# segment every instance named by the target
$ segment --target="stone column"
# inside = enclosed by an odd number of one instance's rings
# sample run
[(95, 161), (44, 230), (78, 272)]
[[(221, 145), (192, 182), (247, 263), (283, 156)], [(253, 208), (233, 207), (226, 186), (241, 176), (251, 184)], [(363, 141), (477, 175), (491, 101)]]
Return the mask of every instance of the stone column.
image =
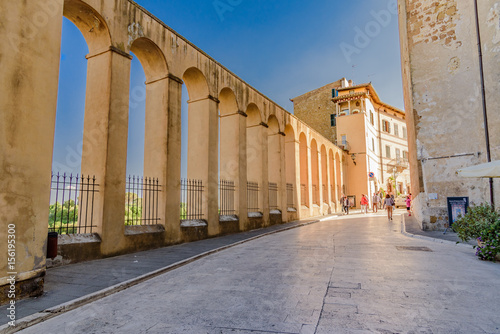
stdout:
[(301, 201), (301, 174), (300, 163), (301, 165), (300, 158), (300, 141), (295, 140), (289, 144), (293, 146), (293, 153), (295, 157), (295, 164), (294, 183), (293, 181), (294, 187), (294, 200), (296, 208), (297, 216), (298, 220), (302, 218)]
[[(35, 296), (43, 293), (43, 277), (45, 273), (52, 159), (56, 113), (63, 5), (63, 1), (38, 0), (40, 1), (0, 1), (0, 34), (3, 38), (0, 47), (1, 61), (0, 84), (0, 219), (2, 226), (0, 233), (3, 254), (0, 258), (0, 303), (8, 302), (5, 292), (9, 287), (9, 273), (16, 277), (17, 299), (30, 295)], [(16, 248), (15, 261), (8, 261), (7, 250), (8, 235), (14, 236)]]
[(287, 199), (286, 165), (285, 146), (285, 133), (280, 132), (279, 140), (280, 154), (280, 167), (281, 171), (280, 176), (280, 180), (278, 186), (278, 202), (279, 208), (282, 212), (282, 222), (288, 222)]
[(324, 199), (323, 190), (323, 165), (321, 153), (321, 149), (319, 147), (319, 149), (316, 154), (317, 154), (318, 168), (318, 186), (319, 210), (320, 214), (323, 214)]
[[(128, 125), (130, 72), (131, 56), (113, 47), (109, 50), (88, 56), (86, 101), (85, 106), (83, 150), (82, 155), (82, 175), (95, 176), (99, 192), (95, 194), (92, 221), (96, 227), (95, 231), (101, 236), (101, 254), (108, 256), (119, 253), (124, 244), (124, 217)], [(81, 200), (81, 207), (85, 205)], [(86, 219), (90, 220), (87, 213)]]
[(313, 184), (312, 177), (312, 154), (315, 154), (315, 152), (312, 152), (309, 140), (308, 139), (307, 146), (307, 157), (308, 173), (307, 178), (308, 176), (308, 187), (307, 191), (308, 195), (309, 211), (309, 217), (313, 216), (314, 205), (313, 200), (313, 195), (312, 182)]
[(167, 107), (168, 125), (167, 156), (167, 167), (165, 173), (165, 198), (163, 205), (165, 208), (165, 217), (166, 243), (176, 243), (181, 241), (180, 216), (180, 189), (181, 167), (181, 131), (182, 123), (181, 119), (182, 91), (182, 80), (170, 74), (168, 81), (168, 92)]
[(326, 166), (327, 186), (326, 184), (327, 190), (327, 194), (328, 198), (327, 198), (329, 209), (330, 207), (330, 212), (328, 213), (331, 213), (335, 211), (333, 207), (332, 208), (333, 201), (331, 189), (331, 185), (333, 184), (333, 180), (331, 178), (331, 170), (332, 166), (331, 165), (331, 161), (329, 153), (327, 151), (326, 158)]
[(221, 129), (220, 134), (220, 177), (225, 180), (234, 181), (235, 187), (235, 196), (234, 200), (235, 206), (235, 213), (239, 218), (240, 230), (244, 230), (248, 220), (246, 199), (247, 197), (246, 146), (246, 119), (247, 115), (241, 110), (233, 114), (221, 116), (220, 121), (220, 125)]
[(218, 235), (219, 231), (218, 198), (218, 100), (211, 96), (205, 98), (193, 101), (189, 100), (188, 117), (188, 178), (192, 179), (201, 180), (203, 185), (203, 198), (202, 203), (203, 214), (208, 223), (208, 232), (210, 236)]
[(262, 177), (259, 183), (263, 184), (261, 194), (263, 195), (260, 197), (263, 216), (263, 226), (267, 226), (270, 224), (270, 220), (269, 213), (270, 215), (269, 202), (269, 172), (268, 139), (267, 133), (268, 125), (264, 123), (261, 123), (260, 130), (262, 138), (261, 153), (262, 158), (261, 160), (262, 164), (261, 167), (262, 173)]

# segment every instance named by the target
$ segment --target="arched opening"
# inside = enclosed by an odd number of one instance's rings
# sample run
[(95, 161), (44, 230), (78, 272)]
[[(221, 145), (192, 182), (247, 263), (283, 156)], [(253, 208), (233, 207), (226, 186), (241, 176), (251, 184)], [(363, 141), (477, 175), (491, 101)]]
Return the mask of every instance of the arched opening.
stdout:
[(319, 192), (320, 191), (319, 186), (319, 172), (318, 153), (319, 153), (316, 140), (312, 138), (311, 143), (311, 165), (312, 187), (312, 196), (313, 204), (315, 205), (319, 205), (320, 203)]
[(297, 164), (296, 154), (300, 152), (296, 152), (296, 145), (297, 141), (295, 135), (293, 127), (289, 124), (285, 128), (285, 148), (286, 180), (287, 205), (288, 211), (295, 211), (297, 208), (297, 184), (300, 184), (300, 180), (298, 183), (296, 174), (297, 168), (296, 164)]
[(336, 213), (337, 211), (338, 203), (339, 199), (336, 188), (336, 182), (337, 184), (335, 173), (335, 162), (334, 157), (333, 150), (329, 149), (329, 165), (330, 181), (329, 188), (330, 186), (331, 202), (332, 209), (333, 207)]
[(321, 159), (321, 181), (322, 179), (321, 185), (322, 203), (327, 204), (325, 205), (329, 206), (328, 187), (328, 170), (327, 166), (328, 164), (327, 157), (326, 148), (323, 144), (320, 149)]
[[(59, 77), (58, 106), (56, 112), (56, 125), (52, 168), (57, 173), (52, 175), (49, 221), (49, 230), (61, 234), (102, 232), (103, 195), (96, 191), (96, 185), (104, 181), (106, 157), (103, 153), (107, 136), (107, 129), (103, 129), (108, 117), (108, 106), (102, 106), (101, 98), (104, 84), (107, 80), (106, 73), (102, 71), (103, 64), (97, 64), (96, 57), (91, 57), (99, 50), (106, 50), (111, 44), (110, 34), (104, 19), (94, 10), (80, 1), (66, 0), (63, 7), (63, 31), (61, 43), (61, 59)], [(80, 175), (76, 176), (72, 174), (80, 171)], [(88, 60), (84, 59), (88, 52)]]
[(81, 228), (78, 220), (80, 204), (78, 190), (81, 189), (82, 180), (85, 180), (81, 173), (82, 154), (85, 108), (87, 61), (84, 57), (88, 54), (89, 48), (80, 30), (68, 18), (63, 18), (57, 103), (52, 162), (52, 180), (49, 213), (49, 232), (56, 232), (60, 234), (83, 233), (91, 233), (91, 229)]
[(336, 153), (335, 156), (335, 166), (336, 182), (336, 186), (338, 197), (339, 199), (342, 195), (346, 195), (348, 194), (343, 194), (342, 183), (342, 174), (341, 163), (341, 159), (338, 153)]
[(264, 143), (263, 138), (265, 132), (262, 130), (264, 129), (260, 109), (254, 104), (252, 103), (248, 105), (246, 112), (247, 116), (246, 124), (247, 166), (247, 190), (247, 205), (249, 214), (256, 212), (262, 212), (264, 207), (263, 202), (263, 147)]
[(222, 89), (219, 95), (219, 168), (220, 175), (219, 186), (219, 213), (224, 216), (239, 215), (239, 199), (240, 179), (240, 156), (242, 149), (240, 142), (240, 137), (243, 131), (240, 124), (243, 120), (235, 95), (232, 89), (226, 87)]
[(166, 98), (168, 91), (168, 84), (167, 80), (168, 72), (165, 57), (157, 45), (147, 38), (140, 38), (133, 41), (130, 48), (131, 53), (134, 57), (131, 64), (127, 154), (127, 172), (125, 205), (126, 211), (125, 224), (130, 225), (147, 225), (164, 223), (164, 209), (165, 191), (160, 191), (160, 187), (165, 187), (167, 175), (167, 150), (168, 120)]
[(281, 133), (278, 120), (275, 115), (271, 115), (268, 120), (267, 136), (268, 154), (268, 169), (269, 191), (269, 207), (271, 211), (281, 211), (281, 192), (278, 190), (281, 189), (281, 172), (282, 174), (281, 165)]
[(308, 158), (308, 143), (306, 135), (302, 132), (299, 137), (300, 155), (300, 190), (301, 206), (310, 207), (309, 190), (309, 180), (308, 175), (309, 177)]
[[(188, 212), (185, 220), (204, 219), (208, 221), (208, 235), (216, 235), (219, 230), (217, 191), (218, 191), (218, 140), (218, 108), (218, 100), (210, 94), (208, 83), (204, 74), (198, 68), (192, 67), (185, 71), (183, 77), (189, 98), (187, 112), (187, 152), (181, 152), (186, 155), (187, 163), (187, 183), (181, 185), (181, 191), (186, 190), (183, 194), (187, 196), (193, 196), (200, 198), (198, 202), (194, 201), (192, 205), (186, 209)], [(192, 189), (189, 182), (194, 182), (196, 186), (196, 191)], [(186, 129), (184, 121), (181, 129)]]

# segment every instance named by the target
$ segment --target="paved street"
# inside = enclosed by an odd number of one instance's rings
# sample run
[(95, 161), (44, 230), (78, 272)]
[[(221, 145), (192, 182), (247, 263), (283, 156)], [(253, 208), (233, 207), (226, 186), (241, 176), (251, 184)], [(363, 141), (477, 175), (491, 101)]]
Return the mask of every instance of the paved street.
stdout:
[(500, 264), (478, 261), (471, 248), (460, 245), (443, 244), (407, 237), (401, 234), (399, 214), (391, 223), (382, 214), (376, 215), (361, 215), (342, 217), (274, 234), (239, 245), (209, 256), (130, 288), (56, 317), (20, 332), (22, 333), (329, 333), (500, 333)]

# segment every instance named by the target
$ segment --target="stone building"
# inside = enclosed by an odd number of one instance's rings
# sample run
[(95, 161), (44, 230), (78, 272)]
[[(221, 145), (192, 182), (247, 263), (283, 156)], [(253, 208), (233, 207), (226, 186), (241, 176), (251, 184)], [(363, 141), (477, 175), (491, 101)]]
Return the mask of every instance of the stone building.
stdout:
[(500, 189), (497, 181), (490, 183), (488, 179), (465, 179), (456, 174), (456, 169), (500, 159), (500, 131), (499, 95), (500, 71), (498, 66), (500, 59), (500, 2), (491, 0), (458, 0), (442, 1), (420, 0), (398, 0), (405, 106), (407, 117), (414, 212), (423, 229), (437, 230), (447, 226), (447, 197), (462, 196), (468, 197), (471, 203), (491, 202)]
[(350, 80), (344, 78), (340, 80), (293, 99), (295, 115), (314, 128), (324, 136), (330, 139), (347, 152), (347, 158), (344, 162), (345, 178), (345, 188), (341, 190), (347, 195), (354, 197), (357, 206), (362, 194), (371, 194), (381, 189), (385, 192), (391, 192), (395, 194), (408, 194), (410, 190), (410, 178), (408, 158), (407, 132), (404, 112), (381, 101), (371, 83), (356, 85)]

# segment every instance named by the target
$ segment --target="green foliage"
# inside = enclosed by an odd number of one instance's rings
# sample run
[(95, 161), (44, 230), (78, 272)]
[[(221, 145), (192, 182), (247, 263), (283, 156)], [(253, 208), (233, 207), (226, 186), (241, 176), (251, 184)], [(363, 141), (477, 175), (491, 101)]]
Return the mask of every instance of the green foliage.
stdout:
[(497, 254), (500, 254), (500, 219), (498, 219), (491, 224), (480, 231), (478, 239), (478, 243), (479, 245), (476, 250), (476, 254), (480, 259), (484, 260), (495, 261)]
[(496, 211), (493, 207), (487, 204), (482, 204), (480, 205), (470, 207), (465, 215), (460, 217), (453, 223), (452, 227), (462, 241), (467, 241), (470, 239), (475, 239), (480, 236), (481, 232), (500, 219), (500, 213)]
[(138, 195), (134, 193), (126, 193), (125, 214), (125, 225), (140, 225), (142, 217), (142, 199), (138, 197)]
[(78, 207), (74, 200), (68, 200), (62, 204), (58, 202), (49, 206), (49, 229), (59, 233), (60, 234), (69, 234), (76, 233), (77, 229), (78, 215)]
[(182, 220), (187, 218), (187, 207), (186, 203), (180, 203), (180, 219)]

